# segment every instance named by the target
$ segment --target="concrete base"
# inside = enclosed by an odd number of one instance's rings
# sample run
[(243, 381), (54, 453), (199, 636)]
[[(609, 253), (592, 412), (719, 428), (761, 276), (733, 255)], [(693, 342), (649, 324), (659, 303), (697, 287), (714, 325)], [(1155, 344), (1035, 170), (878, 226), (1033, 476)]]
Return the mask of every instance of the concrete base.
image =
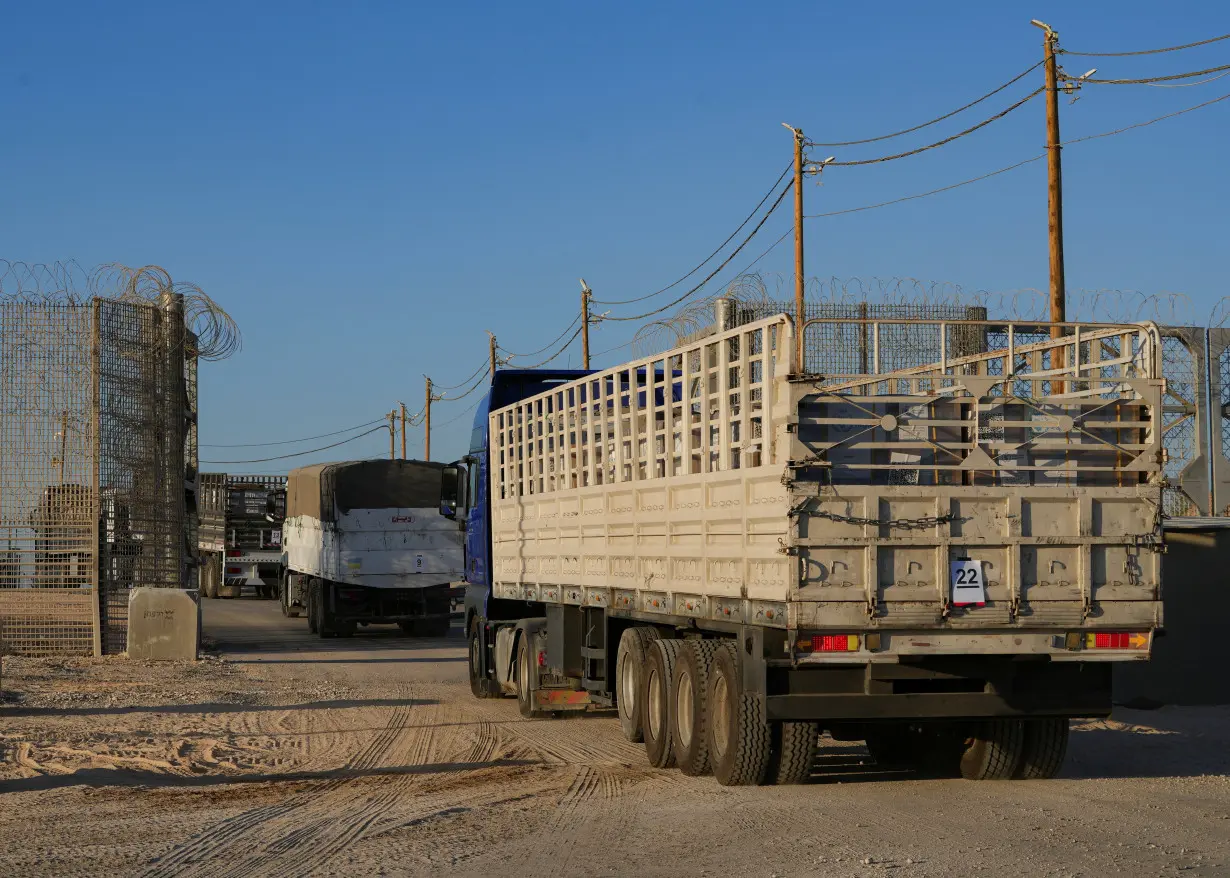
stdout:
[(198, 656), (200, 637), (200, 614), (194, 591), (169, 588), (136, 588), (130, 593), (128, 619), (127, 654), (129, 658), (159, 660), (195, 660)]

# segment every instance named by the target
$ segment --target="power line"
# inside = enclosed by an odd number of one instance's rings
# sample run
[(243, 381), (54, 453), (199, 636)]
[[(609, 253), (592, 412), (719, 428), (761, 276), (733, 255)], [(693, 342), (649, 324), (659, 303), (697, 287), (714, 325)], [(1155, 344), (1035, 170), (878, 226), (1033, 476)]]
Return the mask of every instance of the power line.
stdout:
[(1160, 88), (1192, 87), (1207, 84), (1230, 75), (1230, 70), (1213, 77), (1195, 82), (1157, 83), (1145, 83), (1151, 87)]
[(601, 319), (620, 322), (639, 320), (650, 317), (674, 307), (684, 301), (703, 287), (727, 266), (745, 247), (756, 235), (781, 203), (784, 198), (795, 184), (793, 182), (783, 188), (777, 199), (751, 232), (730, 255), (701, 282), (675, 300), (655, 310), (634, 316), (622, 317), (605, 317)]
[(381, 430), (389, 430), (388, 426), (383, 424), (367, 431), (332, 444), (304, 451), (260, 459), (227, 461), (211, 460), (203, 460), (198, 462), (204, 464), (247, 464), (262, 463), (308, 455), (340, 446), (364, 437)]
[(360, 429), (387, 420), (383, 417), (368, 422), (328, 433), (294, 439), (269, 442), (255, 443), (222, 444), (208, 443), (201, 443), (200, 447), (234, 448), (249, 447), (264, 447), (291, 444), (334, 436)]
[[(1230, 64), (1203, 70), (1157, 77), (1133, 79), (1101, 79), (1083, 78), (1079, 80), (1081, 83), (1126, 85), (1131, 84), (1148, 84), (1193, 78), (1223, 71), (1230, 71)], [(1073, 78), (1065, 76), (1065, 80)]]
[(1063, 49), (1058, 50), (1059, 52), (1076, 56), (1091, 57), (1122, 57), (1148, 55), (1183, 50), (1209, 44), (1223, 40), (1230, 39), (1230, 33), (1201, 41), (1177, 46), (1148, 50), (1129, 52), (1098, 53), (1086, 52), (1075, 52)]
[(704, 260), (689, 272), (671, 284), (655, 292), (635, 298), (626, 300), (592, 300), (594, 304), (615, 306), (635, 303), (649, 299), (666, 292), (675, 287), (696, 273), (718, 255), (757, 214), (782, 181), (793, 168), (789, 163), (752, 211), (728, 237)]
[(1019, 108), (1043, 92), (1045, 88), (1039, 88), (1024, 98), (995, 115), (981, 122), (945, 139), (902, 153), (864, 160), (825, 163), (825, 167), (844, 166), (861, 166), (890, 161), (915, 155), (947, 144), (976, 131), (1000, 119)]
[[(438, 388), (445, 391), (459, 388), (469, 384), (478, 374), (479, 370), (486, 369), (489, 373), (490, 369), (490, 363), (484, 363), (478, 367), (478, 369), (467, 378), (455, 385), (447, 386), (438, 385)], [(433, 388), (437, 387), (433, 381)]]
[(1144, 122), (1134, 124), (1110, 131), (1078, 138), (1066, 141), (1060, 145), (1069, 145), (1119, 134), (1131, 130), (1151, 125), (1164, 120), (1178, 116), (1230, 99), (1230, 93), (1228, 93), (1200, 104), (1154, 118)]
[(864, 211), (922, 198), (948, 191), (1003, 174), (1039, 160), (1046, 157), (1046, 152), (1012, 165), (972, 178), (940, 188), (874, 204), (817, 214), (807, 215), (808, 219), (834, 216)]
[[(434, 401), (457, 401), (467, 397), (480, 387), (490, 372), (490, 365), (488, 364), (478, 376), (476, 381), (464, 392), (456, 396), (433, 396)], [(433, 381), (433, 391), (435, 385)]]
[[(517, 368), (530, 369), (534, 369), (539, 368), (551, 362), (563, 354), (582, 332), (579, 326), (572, 335), (559, 349), (548, 358), (530, 366), (520, 366)], [(612, 318), (603, 318), (607, 320)]]
[(880, 136), (861, 140), (825, 143), (810, 141), (811, 146), (836, 147), (860, 145), (883, 141), (918, 131), (942, 121), (946, 120), (973, 107), (1013, 85), (1045, 63), (1045, 59), (1033, 65), (1012, 79), (973, 101), (934, 119), (911, 128)]
[(506, 354), (511, 358), (520, 357), (533, 357), (541, 354), (550, 349), (571, 330), (574, 328), (581, 318), (579, 312), (570, 324), (556, 337), (546, 345), (535, 351), (527, 353), (515, 353), (497, 345), (498, 349)]
[(477, 400), (466, 409), (453, 417), (436, 426), (440, 427), (444, 427), (449, 425), (460, 419), (466, 415), (474, 411), (481, 401), (481, 400)]

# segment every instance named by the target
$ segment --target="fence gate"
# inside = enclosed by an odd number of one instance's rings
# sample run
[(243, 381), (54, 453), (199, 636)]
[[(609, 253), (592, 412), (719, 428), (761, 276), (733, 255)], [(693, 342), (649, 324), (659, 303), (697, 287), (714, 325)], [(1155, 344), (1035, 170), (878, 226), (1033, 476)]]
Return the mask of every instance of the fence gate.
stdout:
[(8, 650), (27, 655), (118, 653), (126, 648), (128, 594), (134, 586), (188, 586), (190, 521), (185, 502), (195, 477), (195, 360), (191, 335), (184, 330), (182, 307), (173, 299), (162, 303), (99, 298), (85, 300), (0, 298), (0, 639)]

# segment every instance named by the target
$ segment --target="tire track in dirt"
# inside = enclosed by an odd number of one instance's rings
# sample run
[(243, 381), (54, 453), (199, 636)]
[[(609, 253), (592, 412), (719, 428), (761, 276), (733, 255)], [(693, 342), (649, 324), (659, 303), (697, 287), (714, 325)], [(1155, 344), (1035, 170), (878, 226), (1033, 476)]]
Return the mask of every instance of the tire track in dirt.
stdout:
[(248, 837), (266, 824), (303, 806), (305, 802), (325, 795), (351, 781), (346, 775), (374, 768), (409, 723), (411, 707), (397, 707), (387, 724), (365, 747), (342, 767), (341, 776), (325, 781), (314, 790), (292, 796), (280, 802), (256, 808), (212, 826), (168, 854), (153, 861), (144, 874), (150, 878), (169, 878), (190, 874), (198, 867), (203, 867), (206, 875), (218, 874), (210, 862), (247, 841), (258, 842)]

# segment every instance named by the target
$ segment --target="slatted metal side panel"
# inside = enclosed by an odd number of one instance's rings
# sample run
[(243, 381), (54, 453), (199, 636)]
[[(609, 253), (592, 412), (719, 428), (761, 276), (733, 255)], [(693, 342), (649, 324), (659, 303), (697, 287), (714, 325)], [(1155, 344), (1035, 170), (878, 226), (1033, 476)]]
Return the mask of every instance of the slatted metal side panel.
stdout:
[(89, 304), (12, 299), (0, 301), (0, 639), (9, 650), (26, 655), (94, 653), (97, 573), (97, 510), (94, 399), (92, 390), (93, 310)]

